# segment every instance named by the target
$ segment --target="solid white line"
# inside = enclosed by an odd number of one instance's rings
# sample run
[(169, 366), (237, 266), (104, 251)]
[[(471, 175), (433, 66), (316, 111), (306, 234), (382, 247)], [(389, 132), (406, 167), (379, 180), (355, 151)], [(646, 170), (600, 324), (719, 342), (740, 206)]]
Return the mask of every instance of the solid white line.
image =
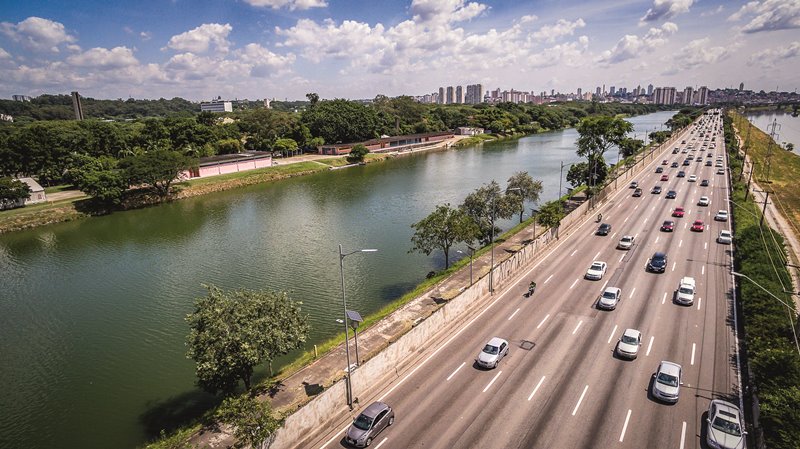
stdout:
[(528, 398), (528, 400), (529, 402), (538, 390), (542, 384), (545, 379), (545, 376), (542, 376), (540, 380)]
[(629, 409), (627, 413), (625, 421), (620, 435), (619, 442), (623, 442), (626, 431), (631, 414), (631, 409)]
[(507, 320), (509, 321), (519, 312), (520, 308), (517, 308), (509, 317)]
[(608, 339), (607, 343), (610, 343), (616, 333), (618, 327), (619, 326), (615, 325)]
[(583, 321), (582, 319), (576, 326), (572, 333), (573, 336), (576, 332), (577, 332)]
[(551, 274), (544, 282), (545, 285), (550, 279), (551, 281), (551, 279), (554, 275)]
[(598, 256), (599, 258), (601, 252), (599, 250), (595, 255), (593, 259), (592, 259), (593, 261), (598, 259)]
[(634, 291), (635, 293), (636, 288), (634, 287), (631, 291), (630, 296), (629, 294), (629, 299), (633, 297)]
[(665, 304), (665, 301), (667, 296), (667, 292), (664, 292), (664, 294), (662, 300), (662, 304)]
[(574, 409), (572, 413), (572, 416), (575, 416), (580, 405), (588, 389), (588, 385), (586, 385)]
[(548, 318), (549, 318), (550, 314), (547, 314), (542, 320), (537, 327), (538, 330), (545, 322)]
[(498, 372), (485, 388), (483, 390), (484, 394), (487, 391), (500, 375), (502, 372), (503, 371), (498, 371)]
[(577, 249), (573, 251), (570, 255), (570, 257), (574, 256), (575, 253), (576, 255)]
[(603, 285), (600, 290), (603, 291), (604, 291), (606, 286), (607, 286), (608, 282), (608, 280), (604, 281)]
[(696, 345), (694, 342), (692, 345), (691, 361), (690, 364), (693, 365), (694, 365), (695, 353), (696, 349)]
[(684, 449), (685, 441), (686, 426), (686, 422), (683, 422), (681, 434), (680, 447), (680, 449)]
[(570, 287), (571, 290), (574, 286), (575, 286), (579, 279), (576, 279), (572, 284)]
[(653, 343), (654, 339), (654, 336), (651, 336), (646, 353), (646, 356), (649, 356)]
[(682, 240), (680, 240), (679, 243), (679, 249), (682, 245)]
[(464, 365), (465, 367), (466, 362), (461, 362), (463, 363), (453, 371), (446, 379), (446, 381), (449, 381)]
[(388, 437), (384, 437), (384, 438), (379, 444), (375, 446), (375, 449), (377, 449), (381, 447), (388, 439)]

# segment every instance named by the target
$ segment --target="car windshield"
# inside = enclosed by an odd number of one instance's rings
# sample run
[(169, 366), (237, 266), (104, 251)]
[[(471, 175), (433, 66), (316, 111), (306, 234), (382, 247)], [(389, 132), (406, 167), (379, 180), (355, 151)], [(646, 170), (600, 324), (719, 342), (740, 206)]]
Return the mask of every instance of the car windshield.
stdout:
[(628, 344), (634, 345), (639, 343), (638, 342), (637, 339), (634, 337), (626, 335), (623, 335), (622, 340), (623, 343)]
[(660, 372), (657, 378), (657, 379), (659, 383), (674, 387), (678, 387), (678, 378), (675, 376), (670, 375), (666, 373)]
[(680, 293), (685, 294), (693, 294), (693, 288), (692, 288), (688, 286), (681, 286), (679, 290)]
[(597, 271), (602, 270), (602, 265), (598, 263), (593, 263), (590, 268), (590, 270), (595, 270)]
[(499, 348), (488, 344), (484, 347), (483, 352), (489, 354), (494, 355), (498, 354), (499, 350)]
[(652, 260), (652, 264), (655, 265), (663, 265), (666, 263), (664, 258), (656, 256)]
[(717, 416), (712, 423), (712, 427), (727, 434), (739, 437), (741, 434), (741, 430), (739, 424), (735, 422), (728, 420), (721, 416)]
[(373, 418), (370, 417), (363, 414), (360, 414), (356, 419), (353, 424), (356, 427), (361, 430), (369, 430), (373, 422)]
[(633, 240), (631, 239), (633, 238), (625, 236), (627, 237), (623, 237), (621, 240), (622, 243), (629, 243)]
[(605, 299), (610, 299), (612, 300), (616, 298), (616, 296), (614, 292), (611, 292), (608, 291), (604, 292), (602, 297)]

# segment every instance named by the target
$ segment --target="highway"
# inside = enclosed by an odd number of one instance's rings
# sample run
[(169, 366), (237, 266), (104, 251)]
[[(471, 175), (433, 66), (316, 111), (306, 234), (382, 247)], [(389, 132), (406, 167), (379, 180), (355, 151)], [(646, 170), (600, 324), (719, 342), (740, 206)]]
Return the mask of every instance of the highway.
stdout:
[[(727, 175), (704, 163), (724, 154), (721, 117), (712, 116), (706, 122), (718, 128), (714, 149), (699, 149), (704, 140), (689, 127), (675, 145), (681, 149), (692, 143), (698, 151), (665, 155), (651, 162), (636, 179), (643, 191), (642, 197), (632, 197), (633, 189), (619, 189), (599, 208), (604, 222), (613, 225), (608, 236), (595, 235), (598, 224), (590, 217), (514, 282), (499, 287), (493, 300), (440, 342), (436, 340), (405, 374), (382, 390), (377, 397), (395, 408), (396, 422), (377, 437), (371, 447), (392, 448), (694, 448), (705, 447), (705, 413), (711, 400), (719, 397), (739, 404), (730, 271), (730, 246), (715, 242), (720, 229), (730, 229), (730, 223), (712, 220), (718, 209), (727, 209)], [(683, 377), (679, 401), (674, 406), (654, 400), (649, 392), (654, 373), (662, 359), (681, 364)], [(479, 369), (474, 361), (486, 342), (494, 335), (509, 340), (511, 351), (494, 370)], [(614, 356), (616, 344), (626, 327), (643, 332), (638, 358), (629, 362)], [(672, 303), (681, 277), (692, 276), (698, 287), (691, 307)], [(620, 287), (622, 298), (614, 311), (598, 310), (595, 302), (606, 286)], [(664, 251), (670, 260), (664, 273), (646, 273), (646, 262), (655, 251)], [(315, 447), (345, 447), (342, 428), (331, 428)], [(594, 260), (606, 261), (609, 269), (600, 281), (585, 280), (583, 275)], [(662, 159), (681, 164), (690, 153), (704, 161), (674, 168), (662, 164)], [(616, 249), (617, 241), (625, 234), (637, 237), (631, 250)], [(696, 218), (705, 221), (705, 232), (692, 232), (689, 227)], [(675, 232), (660, 232), (661, 223), (667, 219), (675, 220)], [(532, 279), (539, 285), (531, 298), (522, 297)], [(670, 217), (676, 205), (686, 209), (684, 218)], [(702, 194), (710, 198), (709, 207), (696, 206)], [(655, 167), (662, 167), (669, 180), (661, 182)], [(676, 190), (677, 199), (665, 199), (667, 190)], [(655, 184), (664, 187), (661, 194), (649, 193)], [(686, 171), (686, 178), (675, 177), (680, 169)], [(711, 181), (708, 187), (699, 186), (702, 179)], [(692, 174), (697, 175), (697, 182), (687, 181)]]

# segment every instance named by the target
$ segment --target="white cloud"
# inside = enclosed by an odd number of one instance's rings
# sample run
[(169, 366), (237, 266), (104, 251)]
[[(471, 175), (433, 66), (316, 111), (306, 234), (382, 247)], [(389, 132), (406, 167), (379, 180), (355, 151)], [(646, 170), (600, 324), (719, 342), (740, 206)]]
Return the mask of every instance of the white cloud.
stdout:
[(325, 20), (323, 24), (319, 24), (309, 19), (300, 19), (294, 26), (288, 29), (282, 29), (276, 26), (276, 34), (287, 38), (279, 45), (291, 47), (300, 47), (303, 57), (313, 62), (317, 63), (328, 57), (339, 58), (346, 58), (364, 56), (373, 57), (379, 52), (387, 47), (388, 43), (385, 38), (383, 25), (379, 24), (373, 27), (365, 23), (347, 20), (338, 25), (331, 19)]
[(719, 14), (725, 10), (723, 9), (725, 9), (723, 5), (718, 5), (718, 7), (714, 9), (706, 11), (702, 13), (701, 12), (701, 17), (708, 17), (713, 16)]
[(306, 10), (312, 8), (328, 7), (326, 0), (243, 0), (252, 6), (259, 7), (268, 7), (275, 9), (286, 8), (290, 10)]
[(523, 24), (531, 22), (538, 20), (538, 16), (534, 15), (525, 15), (520, 18), (518, 22), (521, 24)]
[(206, 53), (213, 45), (217, 51), (224, 53), (228, 51), (231, 44), (226, 38), (232, 30), (232, 26), (228, 24), (209, 23), (211, 24), (204, 24), (196, 28), (178, 35), (172, 36), (167, 45), (168, 48), (175, 50), (196, 53)]
[(144, 41), (147, 41), (151, 39), (152, 37), (152, 33), (147, 31), (143, 31), (139, 33), (140, 38)]
[(562, 19), (558, 20), (555, 25), (545, 25), (537, 31), (533, 33), (534, 39), (541, 40), (552, 43), (561, 36), (572, 35), (577, 28), (583, 28), (586, 24), (582, 18), (578, 18), (576, 21), (572, 22)]
[(603, 52), (596, 61), (602, 64), (614, 64), (623, 62), (627, 60), (642, 56), (644, 52), (648, 52), (664, 44), (668, 41), (668, 37), (676, 33), (678, 29), (677, 25), (671, 22), (667, 22), (658, 28), (651, 28), (645, 35), (641, 37), (634, 35), (626, 35), (618, 41), (612, 49)]
[(488, 9), (487, 5), (475, 2), (466, 3), (466, 0), (413, 0), (411, 6), (411, 10), (413, 14), (413, 21), (421, 23), (448, 23), (465, 21), (476, 17)]
[(20, 43), (28, 49), (38, 51), (44, 51), (59, 52), (58, 46), (62, 44), (75, 42), (77, 38), (67, 33), (63, 24), (46, 19), (37, 17), (29, 17), (24, 20), (16, 24), (5, 22), (0, 23), (0, 33), (5, 34), (13, 40)]
[(11, 56), (6, 50), (1, 47), (0, 48), (0, 59), (10, 59), (11, 57)]
[(70, 56), (65, 61), (72, 66), (81, 67), (108, 69), (116, 69), (124, 67), (139, 65), (139, 61), (134, 56), (132, 50), (121, 45), (110, 50), (98, 47), (90, 49), (82, 53)]
[(796, 0), (766, 0), (762, 2), (758, 1), (751, 1), (744, 5), (727, 19), (733, 21), (738, 21), (746, 17), (753, 16), (750, 20), (741, 30), (745, 33), (754, 33), (764, 31), (770, 31), (800, 28), (800, 2)]
[(714, 64), (727, 58), (738, 48), (738, 44), (733, 43), (726, 46), (721, 46), (711, 47), (712, 40), (708, 37), (700, 39), (693, 40), (680, 50), (674, 54), (673, 60), (679, 61), (680, 67), (685, 70), (701, 68)]
[(640, 20), (640, 24), (643, 25), (648, 22), (658, 21), (664, 19), (669, 19), (683, 13), (687, 13), (692, 5), (694, 0), (654, 0), (653, 6), (650, 8)]
[(770, 67), (774, 67), (784, 62), (789, 59), (800, 57), (800, 41), (794, 41), (787, 45), (772, 49), (768, 49), (755, 53), (748, 58), (747, 64), (753, 66)]
[(294, 63), (296, 58), (294, 54), (279, 55), (260, 45), (255, 43), (247, 44), (243, 49), (237, 51), (238, 61), (249, 68), (250, 75), (256, 77), (263, 77), (272, 76), (288, 72)]

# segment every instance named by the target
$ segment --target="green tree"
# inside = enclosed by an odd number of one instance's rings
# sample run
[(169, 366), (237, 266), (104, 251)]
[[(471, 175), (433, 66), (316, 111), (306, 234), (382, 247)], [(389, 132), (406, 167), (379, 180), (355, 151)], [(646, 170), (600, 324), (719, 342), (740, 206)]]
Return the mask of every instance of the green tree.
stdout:
[(195, 118), (197, 122), (202, 125), (209, 126), (214, 126), (217, 121), (217, 116), (215, 113), (208, 111), (202, 111)]
[(638, 153), (644, 147), (644, 143), (642, 140), (631, 138), (626, 137), (620, 142), (619, 147), (623, 158), (627, 158), (632, 156)]
[(237, 154), (242, 152), (244, 148), (240, 140), (235, 138), (229, 138), (217, 141), (216, 145), (217, 149), (217, 154)]
[(652, 143), (660, 144), (664, 142), (670, 137), (671, 133), (668, 131), (657, 131), (649, 134)]
[(120, 203), (123, 194), (129, 187), (123, 172), (118, 167), (118, 160), (107, 156), (96, 158), (86, 155), (74, 154), (72, 158), (72, 165), (68, 170), (67, 177), (77, 188), (103, 204), (116, 205)]
[[(594, 184), (601, 184), (606, 178), (608, 174), (608, 166), (600, 155), (591, 157), (590, 162), (584, 162), (573, 164), (568, 171), (565, 179), (574, 187), (581, 185), (585, 185), (590, 186)], [(594, 167), (594, 171), (590, 170)]]
[(449, 203), (435, 207), (435, 211), (420, 221), (411, 225), (415, 232), (411, 239), (414, 246), (409, 252), (417, 251), (429, 256), (433, 251), (438, 249), (443, 251), (445, 258), (445, 269), (449, 268), (449, 251), (452, 246), (460, 242), (468, 244), (478, 237), (479, 230), (475, 222), (460, 209), (451, 207)]
[(560, 203), (560, 199), (552, 201), (546, 203), (539, 209), (539, 213), (535, 216), (538, 223), (546, 227), (551, 228), (559, 226), (560, 222), (564, 215), (563, 208)]
[(534, 203), (538, 201), (542, 190), (542, 185), (541, 181), (535, 180), (526, 172), (516, 172), (508, 179), (507, 184), (506, 195), (509, 195), (509, 199), (517, 199), (520, 224), (523, 220), (524, 208), (524, 202), (529, 201)]
[(516, 214), (518, 210), (518, 199), (503, 194), (498, 183), (494, 180), (487, 184), (477, 189), (468, 195), (459, 207), (476, 223), (480, 230), (481, 241), (485, 244), (489, 243), (491, 238), (492, 232), (496, 233), (500, 230), (492, 224), (498, 219), (506, 219), (510, 218)]
[(154, 150), (140, 155), (126, 158), (121, 161), (120, 166), (124, 171), (130, 185), (143, 184), (151, 186), (161, 198), (166, 198), (170, 193), (170, 189), (173, 183), (182, 172), (197, 166), (197, 160), (175, 151), (165, 150)]
[(600, 164), (606, 165), (603, 156), (606, 151), (614, 146), (619, 146), (625, 138), (627, 133), (633, 130), (632, 124), (618, 117), (604, 116), (595, 116), (582, 119), (577, 128), (579, 134), (577, 154), (588, 159), (589, 166), (588, 184), (592, 190), (598, 182), (602, 182), (604, 176), (600, 176)]
[(377, 137), (380, 126), (378, 115), (375, 110), (357, 102), (342, 99), (320, 101), (314, 106), (307, 109), (301, 114), (301, 121), (308, 127), (312, 134), (324, 138), (327, 143), (343, 143), (358, 142)]
[(308, 336), (309, 328), (307, 316), (302, 314), (298, 303), (291, 300), (286, 292), (239, 290), (224, 292), (215, 286), (209, 286), (207, 296), (196, 301), (194, 312), (185, 317), (191, 330), (188, 336), (188, 357), (195, 361), (199, 386), (212, 393), (232, 393), (241, 380), (249, 390), (254, 367), (265, 363), (271, 363), (276, 358), (302, 346)]
[(31, 191), (30, 187), (24, 182), (7, 177), (0, 177), (0, 206), (4, 206), (6, 204), (14, 204), (21, 200), (27, 199), (30, 197)]
[(298, 145), (296, 141), (292, 139), (288, 138), (282, 138), (277, 140), (273, 145), (273, 151), (278, 151), (285, 156), (293, 155), (298, 149)]
[(364, 145), (360, 144), (356, 144), (347, 155), (346, 158), (347, 162), (351, 164), (363, 162), (365, 157), (369, 152), (369, 151)]
[(237, 442), (234, 447), (241, 448), (248, 446), (255, 449), (268, 448), (274, 439), (275, 434), (281, 423), (272, 415), (272, 411), (268, 401), (260, 401), (249, 393), (241, 396), (225, 398), (215, 414), (217, 419), (221, 422), (231, 425)]

